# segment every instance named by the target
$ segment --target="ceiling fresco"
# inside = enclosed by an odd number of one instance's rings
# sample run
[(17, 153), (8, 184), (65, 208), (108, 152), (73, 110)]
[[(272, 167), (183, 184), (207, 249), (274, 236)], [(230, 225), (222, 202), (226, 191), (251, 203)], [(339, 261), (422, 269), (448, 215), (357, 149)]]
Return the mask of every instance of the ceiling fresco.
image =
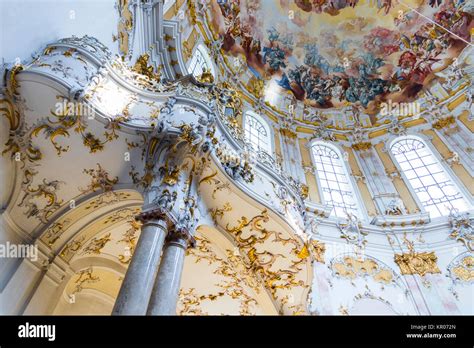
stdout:
[(468, 1), (434, 0), (408, 0), (397, 2), (390, 0), (329, 0), (269, 1), (235, 0), (222, 1), (212, 0), (210, 26), (219, 37), (224, 52), (230, 57), (244, 57), (248, 68), (255, 77), (264, 80), (266, 84), (273, 80), (284, 91), (291, 93), (296, 99), (316, 108), (336, 108), (352, 105), (370, 114), (376, 114), (384, 101), (403, 102), (414, 100), (423, 88), (428, 86), (435, 77), (434, 73), (444, 68), (454, 60), (470, 39), (470, 30), (473, 26), (474, 4)]

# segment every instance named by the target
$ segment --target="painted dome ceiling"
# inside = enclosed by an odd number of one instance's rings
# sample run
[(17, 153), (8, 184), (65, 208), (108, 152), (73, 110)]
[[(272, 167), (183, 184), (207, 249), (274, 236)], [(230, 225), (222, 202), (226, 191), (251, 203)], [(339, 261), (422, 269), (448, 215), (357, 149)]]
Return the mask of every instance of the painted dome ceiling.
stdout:
[(422, 89), (429, 86), (435, 78), (435, 73), (442, 70), (452, 63), (470, 39), (470, 32), (473, 25), (474, 3), (470, 1), (432, 0), (406, 0), (402, 1), (382, 0), (365, 1), (351, 0), (333, 0), (263, 1), (235, 0), (219, 1), (213, 0), (210, 7), (209, 25), (219, 39), (222, 49), (229, 58), (243, 61), (253, 76), (266, 84), (276, 85), (280, 94), (288, 93), (307, 105), (323, 109), (346, 107), (352, 105), (371, 115), (376, 115), (384, 101), (407, 102), (416, 99)]

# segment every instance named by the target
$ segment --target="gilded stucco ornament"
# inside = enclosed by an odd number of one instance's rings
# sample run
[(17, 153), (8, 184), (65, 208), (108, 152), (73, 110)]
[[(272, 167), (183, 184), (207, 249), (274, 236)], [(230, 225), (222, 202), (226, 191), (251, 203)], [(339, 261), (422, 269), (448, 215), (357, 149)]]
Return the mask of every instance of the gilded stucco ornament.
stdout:
[(179, 170), (178, 166), (173, 166), (169, 165), (169, 161), (167, 160), (164, 166), (160, 167), (158, 171), (159, 171), (159, 173), (162, 177), (162, 183), (167, 185), (169, 186), (173, 186), (177, 184), (179, 180), (180, 172), (180, 168)]
[(252, 76), (248, 82), (247, 86), (247, 90), (256, 98), (258, 99), (263, 98), (265, 81), (254, 76)]
[(74, 238), (74, 239), (67, 243), (60, 253), (60, 256), (64, 259), (71, 259), (72, 256), (82, 247), (85, 240), (85, 236), (84, 235)]
[(153, 203), (155, 203), (164, 211), (171, 211), (177, 198), (177, 192), (175, 191), (169, 191), (168, 189), (164, 189), (159, 196), (156, 197), (153, 201)]
[(441, 130), (446, 128), (456, 123), (456, 120), (454, 116), (448, 116), (448, 117), (437, 119), (434, 123), (433, 121), (432, 127), (437, 130)]
[(54, 245), (54, 244), (61, 236), (65, 229), (65, 227), (71, 223), (71, 219), (64, 219), (64, 221), (58, 221), (54, 222), (51, 226), (49, 226), (44, 235), (41, 239), (45, 241), (50, 247)]
[(235, 154), (230, 150), (224, 146), (220, 146), (215, 148), (215, 153), (217, 157), (220, 161), (225, 171), (231, 178), (235, 180), (241, 178), (247, 183), (253, 182), (254, 178), (253, 168), (251, 167), (250, 163), (241, 156)]
[(194, 239), (191, 234), (194, 233), (194, 228), (198, 220), (195, 216), (196, 202), (196, 198), (189, 196), (184, 199), (184, 207), (181, 208), (179, 213), (173, 230), (177, 233), (184, 233), (191, 244), (194, 244)]
[(359, 117), (355, 118), (354, 127), (350, 132), (350, 138), (352, 143), (351, 147), (356, 151), (366, 151), (372, 149), (373, 145), (369, 139), (368, 130), (363, 127), (360, 123), (358, 118)]
[(157, 72), (155, 72), (155, 68), (151, 65), (149, 65), (149, 59), (150, 57), (148, 53), (144, 53), (144, 54), (138, 57), (136, 62), (134, 66), (132, 67), (132, 71), (145, 76), (149, 79), (152, 80), (159, 82), (161, 81), (161, 69), (159, 66)]
[[(264, 209), (261, 213), (249, 219), (244, 216), (239, 219), (234, 227), (230, 227), (228, 223), (224, 229), (233, 236), (238, 246), (241, 255), (246, 255), (246, 265), (254, 274), (262, 279), (263, 283), (275, 299), (279, 300), (284, 306), (284, 298), (288, 295), (288, 291), (305, 286), (304, 280), (299, 279), (299, 274), (306, 259), (297, 257), (303, 246), (300, 241), (293, 238), (285, 238), (281, 232), (269, 230), (264, 226), (269, 220), (268, 211)], [(281, 244), (277, 247), (285, 249), (287, 244), (292, 246), (291, 251), (284, 254), (269, 252), (267, 241), (273, 245)], [(291, 309), (288, 307), (295, 314), (300, 312), (301, 308), (295, 308)], [(279, 265), (277, 269), (273, 266), (277, 264)]]
[(359, 248), (363, 248), (367, 242), (365, 236), (369, 234), (363, 230), (361, 222), (357, 216), (351, 213), (346, 212), (346, 222), (342, 223), (338, 221), (337, 226), (341, 233), (340, 237), (344, 239), (349, 243), (357, 245)]
[(26, 216), (29, 217), (37, 217), (41, 222), (46, 224), (53, 213), (60, 208), (63, 201), (57, 197), (57, 192), (62, 182), (55, 180), (49, 180), (43, 179), (43, 182), (35, 186), (31, 185), (33, 173), (29, 174), (25, 172), (26, 178), (22, 183), (22, 190), (24, 193), (23, 197), (18, 205), (20, 207), (27, 207)]
[(91, 181), (86, 189), (80, 189), (80, 191), (84, 193), (98, 191), (96, 190), (100, 190), (103, 192), (107, 192), (112, 191), (114, 185), (118, 183), (118, 177), (112, 178), (109, 177), (109, 172), (102, 168), (102, 166), (97, 162), (97, 169), (84, 169), (83, 172), (91, 177)]
[(10, 154), (10, 157), (19, 163), (18, 169), (22, 174), (21, 188), (24, 194), (18, 206), (28, 208), (25, 214), (29, 217), (33, 216), (37, 218), (43, 223), (47, 223), (50, 217), (60, 206), (62, 202), (57, 196), (57, 191), (62, 183), (56, 180), (49, 180), (45, 179), (35, 187), (33, 183), (38, 172), (36, 168), (43, 156), (42, 152), (32, 141), (32, 134), (34, 129), (27, 125), (24, 117), (21, 116), (27, 111), (31, 111), (26, 104), (26, 100), (18, 94), (19, 85), (16, 79), (17, 74), (27, 68), (20, 65), (15, 65), (8, 73), (7, 87), (3, 89), (0, 99), (0, 115), (4, 116), (8, 119), (10, 128), (8, 140), (4, 145), (4, 149), (2, 155)]
[(408, 247), (409, 251), (408, 253), (398, 254), (394, 254), (394, 259), (401, 271), (402, 275), (419, 275), (423, 277), (427, 273), (434, 274), (441, 273), (437, 265), (437, 257), (434, 252), (416, 252), (414, 248), (414, 242), (407, 239), (406, 234), (404, 237), (404, 244)]
[(335, 135), (334, 135), (333, 131), (328, 128), (332, 125), (332, 120), (328, 119), (322, 118), (320, 122), (316, 125), (315, 125), (313, 134), (309, 137), (308, 143), (309, 143), (313, 140), (315, 140), (336, 141)]
[(388, 119), (389, 120), (389, 124), (387, 129), (388, 133), (395, 135), (406, 135), (407, 133), (407, 129), (398, 116), (390, 115)]
[(119, 261), (124, 264), (129, 264), (135, 249), (137, 240), (138, 238), (138, 234), (141, 228), (141, 222), (133, 220), (128, 221), (130, 228), (122, 234), (122, 239), (118, 240), (117, 243), (124, 243), (125, 245), (124, 249), (124, 253), (119, 255), (118, 256)]
[(260, 282), (255, 276), (245, 265), (244, 261), (240, 255), (230, 250), (226, 250), (226, 258), (217, 255), (210, 241), (203, 236), (196, 236), (196, 247), (192, 249), (187, 249), (187, 257), (193, 259), (196, 264), (206, 261), (206, 267), (211, 267), (213, 274), (218, 276), (215, 283), (213, 284), (216, 290), (209, 293), (203, 293), (194, 288), (186, 289), (181, 289), (178, 307), (178, 314), (183, 315), (199, 315), (208, 314), (204, 309), (208, 302), (230, 301), (239, 303), (239, 315), (251, 315), (255, 314), (255, 306), (257, 303), (250, 289), (257, 293), (261, 292)]
[(209, 84), (213, 84), (214, 82), (214, 77), (210, 69), (205, 69), (204, 67), (202, 74), (197, 77), (197, 80), (202, 83)]
[(133, 183), (137, 186), (145, 189), (149, 188), (153, 181), (156, 176), (154, 169), (155, 168), (154, 164), (149, 161), (146, 161), (142, 176), (139, 172), (135, 170), (135, 166), (130, 166), (130, 169), (129, 174), (131, 178)]
[(372, 257), (366, 256), (348, 254), (348, 255), (339, 256), (331, 261), (330, 267), (334, 275), (352, 280), (356, 279), (358, 277), (370, 277), (376, 282), (381, 283), (386, 285), (395, 284), (398, 278), (390, 268), (380, 263)]
[(117, 36), (113, 35), (113, 41), (118, 41), (119, 46), (119, 50), (122, 56), (128, 58), (131, 52), (130, 51), (133, 30), (134, 24), (134, 17), (132, 12), (129, 7), (131, 2), (128, 0), (119, 0), (115, 5), (118, 11), (119, 17), (118, 26), (117, 28), (118, 32)]
[(133, 70), (119, 58), (110, 61), (110, 67), (126, 81), (131, 84), (141, 89), (152, 92), (159, 93), (165, 93), (167, 92), (176, 91), (179, 85), (179, 81), (165, 81), (164, 77), (159, 80), (155, 78), (151, 79), (146, 75), (137, 72)]
[(403, 203), (402, 203), (400, 198), (396, 198), (394, 199), (393, 199), (388, 203), (385, 211), (385, 215), (391, 215), (396, 216), (403, 215)]
[(474, 251), (474, 227), (468, 212), (461, 213), (457, 208), (451, 208), (449, 216), (448, 215), (451, 231), (449, 237), (457, 240), (462, 242), (470, 251)]
[(76, 274), (77, 278), (74, 283), (74, 288), (71, 294), (72, 295), (73, 295), (80, 292), (90, 284), (96, 283), (100, 281), (100, 277), (96, 276), (93, 274), (94, 270), (92, 266), (90, 268), (84, 269), (80, 271)]
[(232, 211), (232, 207), (230, 203), (228, 202), (226, 202), (222, 207), (222, 208), (217, 207), (210, 209), (209, 208), (209, 212), (213, 221), (216, 226), (218, 225), (217, 219), (219, 218), (221, 220), (226, 212), (228, 212)]
[(366, 151), (371, 149), (372, 147), (372, 143), (368, 141), (366, 142), (361, 142), (355, 143), (351, 145), (352, 149), (356, 150), (357, 151)]
[(107, 243), (111, 241), (111, 234), (110, 232), (100, 238), (96, 237), (95, 237), (90, 240), (83, 250), (82, 249), (81, 255), (92, 254), (100, 254)]
[(460, 283), (471, 284), (474, 282), (474, 255), (468, 252), (460, 255), (449, 265), (447, 269), (452, 280), (454, 284)]
[(321, 263), (325, 263), (324, 259), (324, 255), (326, 250), (325, 244), (319, 241), (313, 239), (309, 239), (304, 245), (302, 249), (299, 251), (297, 256), (302, 259), (309, 257), (315, 261)]
[(58, 110), (51, 110), (51, 114), (52, 118), (49, 117), (41, 120), (35, 125), (31, 133), (31, 137), (37, 137), (42, 131), (53, 145), (57, 152), (58, 157), (69, 150), (69, 146), (64, 146), (58, 143), (56, 137), (69, 137), (72, 129), (76, 134), (80, 134), (83, 140), (83, 145), (89, 149), (90, 153), (94, 153), (104, 150), (104, 145), (119, 138), (117, 131), (121, 129), (120, 122), (125, 120), (120, 118), (111, 120), (107, 120), (106, 131), (103, 133), (105, 137), (103, 141), (90, 132), (85, 130), (89, 127), (85, 121), (89, 116), (93, 116), (94, 109), (80, 107), (81, 103), (71, 102), (69, 99), (62, 96), (57, 96), (57, 98), (64, 107), (58, 108)]

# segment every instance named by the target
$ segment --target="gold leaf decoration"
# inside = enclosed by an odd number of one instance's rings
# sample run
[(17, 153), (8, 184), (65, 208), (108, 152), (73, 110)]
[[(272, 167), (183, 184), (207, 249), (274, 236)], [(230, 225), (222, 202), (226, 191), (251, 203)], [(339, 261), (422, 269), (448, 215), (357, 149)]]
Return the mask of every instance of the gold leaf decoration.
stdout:
[(337, 259), (332, 262), (331, 269), (336, 275), (353, 280), (358, 277), (363, 277), (368, 276), (378, 283), (391, 284), (395, 278), (393, 273), (390, 269), (380, 265), (376, 260), (366, 257), (365, 258), (347, 255), (341, 259)]

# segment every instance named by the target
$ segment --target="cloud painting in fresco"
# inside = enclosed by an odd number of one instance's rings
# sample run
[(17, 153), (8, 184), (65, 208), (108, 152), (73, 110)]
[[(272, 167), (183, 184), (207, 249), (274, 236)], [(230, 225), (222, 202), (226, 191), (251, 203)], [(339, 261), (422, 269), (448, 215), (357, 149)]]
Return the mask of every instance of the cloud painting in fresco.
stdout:
[(317, 108), (330, 108), (351, 105), (363, 107), (368, 114), (375, 114), (380, 108), (380, 104), (389, 99), (395, 102), (414, 100), (422, 89), (432, 83), (435, 72), (442, 70), (454, 60), (470, 39), (470, 32), (473, 27), (474, 2), (466, 0), (405, 0), (401, 2), (389, 0), (360, 1), (354, 0), (287, 0), (273, 1), (231, 0), (223, 1), (211, 0), (211, 26), (218, 35), (223, 49), (229, 56), (245, 57), (248, 67), (255, 76), (267, 81), (274, 79), (283, 90), (291, 91), (295, 98)]

